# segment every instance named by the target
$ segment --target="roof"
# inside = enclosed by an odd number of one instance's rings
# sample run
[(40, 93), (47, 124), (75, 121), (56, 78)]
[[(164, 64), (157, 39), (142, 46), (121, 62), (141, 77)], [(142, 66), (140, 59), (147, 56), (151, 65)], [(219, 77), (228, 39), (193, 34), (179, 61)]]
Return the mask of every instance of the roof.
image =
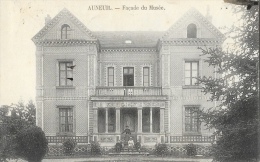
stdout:
[(126, 47), (131, 47), (138, 48), (142, 47), (143, 48), (147, 48), (156, 47), (158, 41), (162, 36), (165, 32), (159, 31), (92, 31), (93, 35), (98, 39), (100, 43), (102, 48), (106, 48), (121, 47), (125, 48)]

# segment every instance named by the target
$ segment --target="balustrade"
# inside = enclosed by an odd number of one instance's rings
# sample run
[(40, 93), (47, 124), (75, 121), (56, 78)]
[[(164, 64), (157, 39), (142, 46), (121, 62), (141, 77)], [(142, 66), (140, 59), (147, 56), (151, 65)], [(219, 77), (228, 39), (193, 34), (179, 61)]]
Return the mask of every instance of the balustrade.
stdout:
[(99, 96), (134, 96), (158, 96), (162, 95), (162, 88), (160, 87), (97, 87), (96, 90), (96, 95)]

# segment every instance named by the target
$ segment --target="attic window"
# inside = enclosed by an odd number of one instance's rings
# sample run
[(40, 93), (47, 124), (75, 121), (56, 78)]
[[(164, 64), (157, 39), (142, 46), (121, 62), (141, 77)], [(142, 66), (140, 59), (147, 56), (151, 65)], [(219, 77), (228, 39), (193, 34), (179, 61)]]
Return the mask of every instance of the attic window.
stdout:
[(187, 38), (197, 38), (197, 28), (195, 24), (189, 24), (187, 27)]
[(71, 34), (71, 30), (69, 25), (67, 24), (63, 24), (61, 27), (61, 39), (69, 39)]
[(125, 44), (132, 44), (132, 41), (130, 40), (125, 40)]

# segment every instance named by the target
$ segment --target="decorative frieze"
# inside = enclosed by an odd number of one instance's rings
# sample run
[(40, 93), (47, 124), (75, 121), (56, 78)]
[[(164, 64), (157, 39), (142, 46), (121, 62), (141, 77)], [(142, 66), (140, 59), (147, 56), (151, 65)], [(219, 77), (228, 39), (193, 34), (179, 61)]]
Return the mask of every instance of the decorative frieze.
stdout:
[(99, 141), (102, 142), (115, 142), (114, 138), (112, 137), (107, 137), (103, 136), (99, 138)]
[(157, 102), (159, 101), (155, 102), (152, 101), (148, 102), (117, 102), (110, 101), (106, 102), (93, 102), (93, 107), (96, 108), (105, 108), (109, 107), (124, 108), (129, 108), (146, 107), (156, 107), (165, 108), (165, 102)]
[(101, 52), (156, 52), (156, 48), (124, 48), (122, 49), (118, 48), (116, 49), (101, 49)]
[(91, 95), (90, 100), (95, 101), (106, 101), (110, 100), (117, 101), (124, 101), (122, 100), (126, 101), (128, 100), (129, 101), (157, 101), (155, 102), (160, 101), (164, 101), (168, 100), (168, 96), (160, 95), (162, 96), (92, 96)]
[(88, 44), (97, 44), (97, 42), (95, 41), (91, 41), (82, 39), (82, 40), (77, 39), (65, 40), (56, 39), (54, 40), (38, 40), (34, 42), (36, 45), (51, 46), (66, 46), (83, 45), (81, 46)]
[(157, 142), (157, 137), (153, 137), (145, 136), (144, 139), (144, 143)]
[(205, 39), (199, 38), (194, 38), (192, 39), (184, 38), (182, 39), (178, 39), (168, 40), (162, 41), (162, 44), (173, 45), (193, 45), (191, 46), (198, 45), (213, 45), (222, 43), (222, 40), (216, 39), (211, 39), (203, 38)]
[(86, 53), (86, 55), (89, 50), (88, 45), (84, 46), (77, 47), (79, 46), (75, 47), (77, 46), (67, 47), (44, 47), (43, 50), (44, 48), (44, 53), (46, 54), (50, 53), (51, 54), (55, 53), (53, 54), (59, 53), (57, 54), (62, 54), (66, 53), (73, 54), (73, 55), (77, 53)]

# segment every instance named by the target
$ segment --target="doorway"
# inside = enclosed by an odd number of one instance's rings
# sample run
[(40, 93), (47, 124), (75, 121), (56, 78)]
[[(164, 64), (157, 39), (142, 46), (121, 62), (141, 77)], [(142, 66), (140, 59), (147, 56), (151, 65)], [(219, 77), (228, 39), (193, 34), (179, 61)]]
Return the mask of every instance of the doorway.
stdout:
[(132, 134), (137, 132), (137, 123), (138, 125), (137, 121), (138, 119), (137, 112), (137, 108), (125, 108), (121, 109), (121, 121), (120, 119), (121, 123), (121, 132), (123, 132), (126, 127), (127, 125), (131, 131), (131, 135)]

